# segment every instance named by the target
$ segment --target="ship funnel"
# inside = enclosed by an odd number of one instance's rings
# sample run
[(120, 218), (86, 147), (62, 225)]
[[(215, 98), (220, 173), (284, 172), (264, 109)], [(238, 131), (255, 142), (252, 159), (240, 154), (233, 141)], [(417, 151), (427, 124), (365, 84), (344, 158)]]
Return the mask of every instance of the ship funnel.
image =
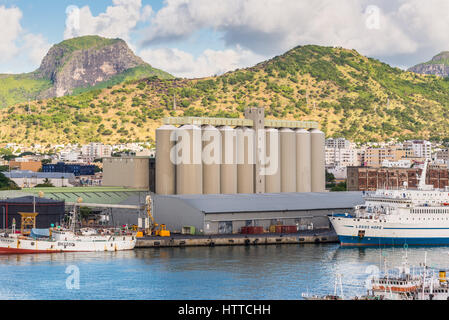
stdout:
[(447, 282), (446, 277), (446, 271), (440, 271), (439, 274), (439, 279), (440, 283), (445, 283)]

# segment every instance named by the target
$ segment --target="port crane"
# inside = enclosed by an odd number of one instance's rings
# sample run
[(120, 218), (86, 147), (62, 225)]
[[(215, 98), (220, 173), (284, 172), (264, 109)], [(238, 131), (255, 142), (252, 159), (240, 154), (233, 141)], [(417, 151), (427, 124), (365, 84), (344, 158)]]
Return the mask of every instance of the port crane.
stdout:
[(170, 232), (167, 228), (165, 224), (157, 224), (152, 214), (153, 210), (153, 203), (152, 199), (150, 195), (147, 195), (145, 200), (146, 206), (146, 210), (148, 217), (150, 224), (149, 222), (148, 228), (144, 232), (148, 235), (153, 235), (163, 237), (170, 237)]

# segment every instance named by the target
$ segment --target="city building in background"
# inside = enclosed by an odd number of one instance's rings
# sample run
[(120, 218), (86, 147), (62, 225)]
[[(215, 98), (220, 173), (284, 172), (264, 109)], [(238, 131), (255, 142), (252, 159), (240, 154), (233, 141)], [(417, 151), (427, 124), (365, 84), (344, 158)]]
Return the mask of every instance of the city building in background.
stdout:
[(365, 149), (364, 160), (364, 166), (371, 167), (381, 167), (383, 162), (386, 160), (390, 162), (396, 162), (400, 160), (412, 157), (415, 155), (411, 149), (405, 148), (401, 146), (389, 146), (391, 147), (375, 148), (369, 148)]
[(403, 147), (406, 149), (411, 150), (413, 151), (414, 157), (428, 159), (430, 159), (432, 155), (432, 143), (428, 141), (422, 140), (411, 140), (403, 143)]
[[(405, 187), (412, 188), (417, 188), (419, 177), (422, 171), (422, 168), (380, 168), (358, 167), (347, 167), (347, 191), (374, 191), (379, 188), (392, 189), (399, 189)], [(448, 180), (448, 168), (445, 166), (431, 165), (427, 173), (426, 183), (432, 185), (436, 188), (444, 188), (449, 185)]]
[(47, 173), (72, 173), (76, 176), (91, 176), (95, 175), (95, 170), (96, 166), (94, 165), (78, 164), (73, 164), (61, 162), (59, 162), (55, 164), (44, 164), (42, 167), (42, 172)]
[(25, 158), (15, 158), (14, 160), (10, 160), (9, 163), (9, 167), (10, 171), (17, 170), (21, 170), (37, 172), (41, 170), (42, 166), (42, 162), (41, 161), (37, 161)]
[(108, 145), (105, 145), (101, 143), (91, 143), (87, 145), (83, 145), (81, 148), (81, 158), (86, 162), (92, 162), (96, 159), (100, 159), (104, 158), (111, 157), (112, 153), (112, 146)]

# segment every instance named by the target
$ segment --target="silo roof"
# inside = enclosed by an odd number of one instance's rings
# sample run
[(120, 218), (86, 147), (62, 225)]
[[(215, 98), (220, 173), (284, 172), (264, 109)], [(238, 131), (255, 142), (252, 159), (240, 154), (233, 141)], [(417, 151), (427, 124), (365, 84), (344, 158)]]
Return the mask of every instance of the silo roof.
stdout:
[(292, 193), (262, 194), (202, 195), (181, 195), (165, 196), (175, 198), (182, 201), (206, 214), (218, 213), (259, 212), (301, 211), (306, 210), (341, 209), (347, 209), (364, 203), (362, 196), (362, 192), (325, 192), (321, 193)]

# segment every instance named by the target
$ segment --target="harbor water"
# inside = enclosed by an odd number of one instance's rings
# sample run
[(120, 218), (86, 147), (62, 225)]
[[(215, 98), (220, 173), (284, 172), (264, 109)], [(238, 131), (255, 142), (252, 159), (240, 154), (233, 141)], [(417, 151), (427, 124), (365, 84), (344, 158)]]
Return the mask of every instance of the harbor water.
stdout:
[[(380, 270), (383, 270), (386, 260), (388, 269), (401, 265), (405, 252), (405, 248), (342, 248), (337, 244), (304, 244), (302, 245), (285, 245), (234, 247), (137, 249), (132, 251), (91, 253), (67, 253), (32, 255), (10, 255), (0, 256), (0, 299), (129, 299), (133, 300), (192, 299), (233, 299), (237, 300), (260, 299), (283, 299), (292, 300), (301, 299), (301, 293), (320, 294), (333, 293), (336, 274), (342, 274), (343, 291), (346, 296), (363, 295), (366, 291), (366, 282)], [(420, 264), (427, 252), (427, 264), (435, 268), (449, 268), (449, 247), (437, 247), (415, 248), (409, 247), (407, 251), (408, 261), (412, 264)]]

